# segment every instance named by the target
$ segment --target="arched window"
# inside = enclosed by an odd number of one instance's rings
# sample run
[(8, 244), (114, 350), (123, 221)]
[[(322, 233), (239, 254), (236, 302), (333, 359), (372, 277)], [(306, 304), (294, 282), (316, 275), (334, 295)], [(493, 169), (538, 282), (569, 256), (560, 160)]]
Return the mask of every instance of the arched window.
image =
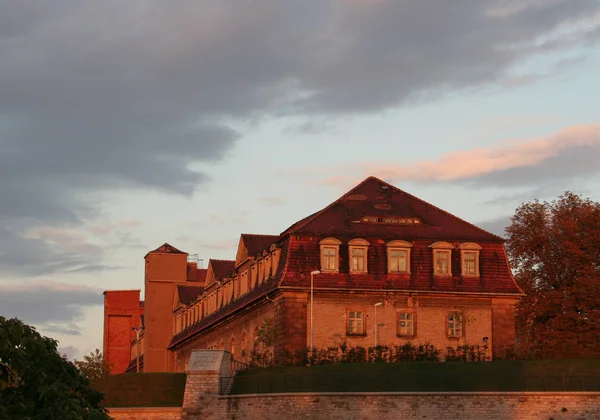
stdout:
[(367, 260), (368, 262), (368, 252), (369, 242), (363, 239), (353, 239), (348, 243), (349, 247), (349, 259), (350, 265), (349, 269), (350, 273), (367, 273), (368, 271)]
[(241, 354), (242, 360), (244, 360), (245, 361), (247, 357), (247, 337), (245, 332), (242, 333), (241, 342)]
[(452, 272), (451, 267), (451, 252), (453, 247), (450, 243), (446, 242), (436, 242), (429, 246), (433, 249), (433, 255), (434, 275), (439, 276), (450, 276)]
[(230, 345), (229, 349), (232, 358), (235, 358), (235, 339), (233, 336), (230, 341)]
[(321, 271), (324, 272), (339, 272), (339, 247), (342, 242), (334, 238), (327, 238), (320, 241)]
[(480, 275), (479, 268), (479, 254), (481, 249), (481, 246), (475, 243), (463, 243), (458, 247), (461, 251), (461, 270), (463, 276), (472, 277), (477, 277)]

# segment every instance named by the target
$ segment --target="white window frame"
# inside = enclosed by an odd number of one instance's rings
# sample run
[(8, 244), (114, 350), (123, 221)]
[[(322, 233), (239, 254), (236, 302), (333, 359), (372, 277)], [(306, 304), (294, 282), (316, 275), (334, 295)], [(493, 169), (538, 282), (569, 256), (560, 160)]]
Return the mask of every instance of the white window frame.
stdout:
[[(461, 270), (462, 276), (467, 277), (480, 277), (480, 264), (479, 259), (480, 251), (482, 248), (481, 246), (475, 243), (462, 243), (459, 247), (461, 254)], [(467, 273), (466, 255), (473, 254), (475, 258), (474, 259), (475, 266), (474, 269), (474, 273)]]
[[(325, 238), (319, 242), (320, 248), (320, 260), (321, 272), (330, 273), (335, 273), (339, 272), (339, 247), (342, 243), (338, 239), (332, 238)], [(324, 251), (327, 250), (334, 250), (334, 256), (329, 256), (326, 258), (333, 258), (334, 266), (332, 267), (326, 267), (325, 262), (326, 257)]]
[[(409, 242), (401, 240), (395, 240), (387, 243), (387, 261), (388, 273), (399, 274), (411, 274), (411, 263), (410, 265), (411, 257), (411, 249), (413, 246), (413, 244)], [(391, 255), (393, 251), (401, 251), (406, 252), (406, 271), (392, 271), (392, 255)]]
[[(453, 245), (447, 242), (436, 242), (429, 246), (433, 251), (433, 272), (435, 276), (446, 277), (452, 276), (452, 253)], [(447, 254), (448, 267), (447, 272), (442, 273), (437, 271), (438, 261), (438, 256), (442, 254)]]
[[(415, 312), (411, 311), (399, 311), (397, 314), (397, 337), (416, 337), (416, 316)], [(410, 323), (412, 331), (412, 334), (406, 333), (402, 333), (400, 325), (401, 322)], [(405, 318), (401, 319), (402, 316), (405, 316)], [(407, 328), (409, 327), (404, 327)]]
[[(346, 334), (350, 336), (361, 336), (366, 335), (365, 320), (365, 316), (366, 312), (362, 309), (347, 309), (347, 317)], [(352, 321), (355, 321), (360, 320), (360, 328), (355, 331), (351, 330)], [(356, 316), (352, 317), (351, 314), (360, 314), (360, 316)]]
[[(361, 238), (357, 238), (352, 240), (348, 243), (349, 247), (349, 272), (352, 274), (361, 274), (368, 273), (368, 254), (369, 242)], [(355, 250), (359, 250), (363, 251), (362, 257), (356, 257), (358, 262), (358, 258), (362, 258), (362, 269), (358, 268), (354, 268), (354, 258), (353, 253)]]
[[(455, 339), (458, 338), (462, 338), (464, 334), (464, 324), (461, 319), (462, 317), (459, 312), (449, 312), (446, 317), (446, 330), (447, 338), (451, 338)], [(452, 322), (452, 327), (450, 326)]]

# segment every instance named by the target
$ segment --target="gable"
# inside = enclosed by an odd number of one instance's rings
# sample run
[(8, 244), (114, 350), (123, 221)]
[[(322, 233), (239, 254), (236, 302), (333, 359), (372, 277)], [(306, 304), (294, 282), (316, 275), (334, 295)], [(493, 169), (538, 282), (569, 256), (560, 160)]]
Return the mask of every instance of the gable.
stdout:
[(487, 242), (503, 242), (503, 239), (486, 231), (375, 177), (370, 177), (322, 210), (289, 227), (282, 235), (296, 233), (338, 237), (378, 237), (382, 239), (402, 238), (409, 240), (422, 239), (431, 240), (446, 239)]
[(154, 250), (150, 251), (145, 255), (148, 256), (148, 254), (183, 254), (187, 255), (187, 253), (180, 250), (167, 243), (164, 243), (164, 244)]
[(248, 253), (245, 244), (244, 245), (243, 234), (240, 238), (238, 246), (238, 250), (236, 256), (235, 265), (236, 267), (243, 263), (248, 257)]

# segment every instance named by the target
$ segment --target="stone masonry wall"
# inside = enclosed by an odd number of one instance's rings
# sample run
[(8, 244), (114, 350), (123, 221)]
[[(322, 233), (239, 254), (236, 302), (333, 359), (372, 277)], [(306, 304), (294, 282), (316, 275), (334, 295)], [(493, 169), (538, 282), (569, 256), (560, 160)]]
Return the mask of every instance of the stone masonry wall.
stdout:
[(591, 420), (600, 418), (600, 393), (417, 393), (413, 394), (385, 393), (343, 394), (331, 393), (327, 394), (280, 394), (233, 396), (217, 397), (210, 402), (207, 397), (201, 398), (203, 405), (187, 412), (182, 419), (196, 420), (247, 419), (273, 420), (284, 418), (288, 420), (304, 419), (323, 420), (374, 420), (382, 418), (388, 419), (501, 420)]
[(161, 420), (182, 420), (182, 411), (181, 407), (150, 407), (152, 408), (145, 407), (140, 408), (109, 408), (109, 415), (115, 420), (154, 420), (152, 419)]

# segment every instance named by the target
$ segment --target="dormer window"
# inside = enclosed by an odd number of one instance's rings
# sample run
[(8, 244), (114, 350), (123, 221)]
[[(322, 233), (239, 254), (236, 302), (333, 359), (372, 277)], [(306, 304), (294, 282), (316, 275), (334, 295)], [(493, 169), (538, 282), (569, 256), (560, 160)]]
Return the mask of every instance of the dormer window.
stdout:
[(469, 277), (479, 277), (479, 253), (482, 247), (475, 243), (464, 243), (459, 246), (459, 248), (461, 251), (461, 259), (462, 275)]
[(451, 269), (451, 252), (453, 247), (450, 243), (446, 242), (436, 242), (429, 247), (433, 248), (433, 255), (434, 275), (439, 276), (450, 276), (452, 272)]
[(323, 272), (339, 272), (339, 247), (341, 243), (340, 241), (334, 238), (327, 238), (320, 241), (321, 270)]
[(410, 252), (413, 245), (408, 242), (400, 240), (396, 240), (388, 243), (387, 245), (388, 267), (388, 273), (410, 273)]
[(349, 242), (349, 247), (350, 265), (349, 269), (350, 273), (367, 273), (368, 271), (367, 263), (368, 251), (369, 242), (363, 239), (354, 239)]

